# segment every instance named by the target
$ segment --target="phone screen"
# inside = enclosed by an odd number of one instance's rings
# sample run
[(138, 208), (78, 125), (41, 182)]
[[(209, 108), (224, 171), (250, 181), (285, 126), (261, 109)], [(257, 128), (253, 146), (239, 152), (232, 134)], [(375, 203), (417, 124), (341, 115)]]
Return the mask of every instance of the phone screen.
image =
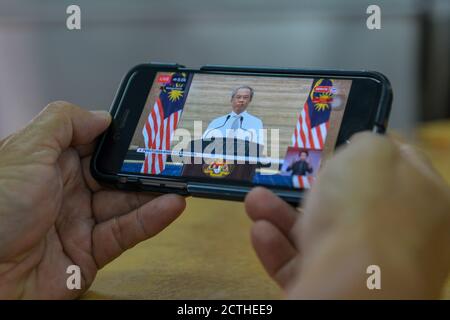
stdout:
[(204, 181), (237, 182), (247, 184), (283, 188), (310, 188), (321, 166), (334, 149), (353, 80), (345, 79), (314, 78), (186, 72), (157, 72), (119, 173), (171, 177), (182, 177)]

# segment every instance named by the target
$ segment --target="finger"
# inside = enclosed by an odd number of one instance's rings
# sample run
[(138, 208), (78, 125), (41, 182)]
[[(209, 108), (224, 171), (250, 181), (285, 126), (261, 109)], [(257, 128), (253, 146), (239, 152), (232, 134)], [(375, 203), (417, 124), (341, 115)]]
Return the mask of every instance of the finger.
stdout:
[(397, 152), (402, 158), (402, 160), (407, 162), (413, 166), (422, 173), (434, 180), (442, 183), (444, 181), (434, 168), (432, 163), (425, 151), (416, 145), (411, 144), (407, 142), (407, 140), (400, 135), (396, 133), (389, 133), (387, 139), (391, 145)]
[(349, 140), (350, 143), (346, 145), (350, 148), (355, 148), (355, 146), (360, 147), (358, 148), (364, 147), (370, 149), (385, 148), (389, 148), (387, 147), (393, 148), (393, 142), (385, 135), (375, 133), (368, 131), (363, 131), (353, 134)]
[[(334, 165), (328, 165), (331, 163), (352, 163), (355, 165), (349, 166), (343, 166), (339, 171), (333, 170), (337, 172), (333, 174), (344, 177), (351, 173), (351, 176), (355, 176), (356, 169), (366, 170), (376, 162), (383, 162), (385, 161), (394, 163), (400, 154), (398, 149), (394, 143), (384, 135), (372, 133), (372, 132), (365, 131), (363, 132), (357, 133), (351, 137), (349, 144), (341, 147), (337, 150), (332, 158), (327, 161), (318, 176), (319, 181), (321, 174)], [(378, 171), (370, 170), (373, 174), (378, 175)]]
[(94, 228), (92, 236), (93, 242), (93, 254), (99, 268), (101, 268), (108, 263), (136, 244), (153, 236), (160, 232), (179, 216), (185, 207), (185, 201), (183, 197), (176, 195), (163, 195), (125, 215), (111, 219), (96, 225)]
[(270, 222), (264, 220), (255, 221), (251, 231), (251, 237), (253, 246), (262, 264), (269, 275), (282, 287), (286, 287), (293, 274), (290, 263), (299, 253), (284, 234)]
[(407, 139), (403, 135), (398, 132), (392, 131), (390, 131), (385, 134), (385, 135), (388, 139), (394, 142), (397, 142), (403, 144), (403, 143), (407, 143)]
[(398, 144), (399, 150), (403, 160), (409, 163), (413, 167), (421, 174), (431, 180), (445, 188), (446, 188), (447, 184), (445, 180), (436, 170), (433, 165), (431, 161), (427, 156), (424, 151), (412, 145), (408, 144)]
[(11, 134), (5, 137), (0, 139), (0, 148), (2, 147), (3, 143), (5, 143), (11, 136)]
[(94, 216), (97, 222), (102, 222), (110, 219), (116, 216), (119, 216), (129, 212), (142, 206), (146, 203), (154, 199), (157, 196), (138, 192), (124, 192), (116, 190), (102, 190), (94, 194), (92, 205)]
[(285, 236), (289, 237), (289, 233), (299, 216), (299, 212), (297, 211), (291, 206), (267, 189), (260, 187), (255, 188), (246, 196), (245, 203), (246, 210), (249, 216), (253, 221), (262, 220), (267, 220), (273, 224), (285, 234)]
[[(406, 138), (399, 134), (395, 132), (391, 132), (386, 135), (393, 144), (398, 148), (403, 157), (409, 158), (416, 159), (427, 163), (427, 165), (432, 165), (426, 154), (421, 148), (408, 142)], [(415, 161), (417, 160), (412, 160)]]
[[(404, 139), (400, 136), (392, 133), (388, 137), (366, 132), (356, 134), (352, 138), (352, 145), (349, 147), (360, 153), (373, 158), (379, 155), (384, 156), (388, 155), (394, 157), (402, 156), (402, 161), (406, 161), (425, 174), (432, 178), (436, 178), (439, 176), (435, 171), (430, 161), (422, 150), (410, 144), (406, 143)], [(369, 149), (367, 152), (363, 150), (364, 148)], [(393, 160), (392, 163), (396, 163)]]
[(427, 156), (425, 152), (416, 146), (412, 145), (411, 144), (398, 141), (394, 141), (395, 145), (397, 146), (399, 150), (401, 155), (406, 159), (407, 159), (416, 164), (421, 164), (418, 166), (427, 166), (431, 167), (432, 166), (431, 162)]
[(93, 154), (98, 141), (98, 139), (95, 139), (93, 142), (86, 144), (79, 145), (75, 146), (75, 150), (76, 149), (78, 153), (80, 158), (83, 158), (89, 156)]
[(90, 169), (91, 156), (88, 156), (81, 159), (81, 164), (83, 176), (86, 183), (89, 188), (92, 192), (97, 192), (105, 188), (101, 185), (92, 177)]
[(109, 126), (111, 119), (110, 115), (105, 111), (92, 112), (84, 110), (79, 107), (67, 102), (53, 102), (46, 107), (27, 127), (18, 133), (13, 139), (20, 143), (15, 144), (16, 152), (22, 153), (28, 157), (36, 155), (41, 159), (55, 162), (64, 149), (70, 146), (75, 146), (89, 144)]
[(370, 131), (360, 131), (362, 132), (358, 132), (352, 135), (349, 140), (351, 144), (355, 143), (355, 142), (360, 140), (371, 139), (378, 135)]

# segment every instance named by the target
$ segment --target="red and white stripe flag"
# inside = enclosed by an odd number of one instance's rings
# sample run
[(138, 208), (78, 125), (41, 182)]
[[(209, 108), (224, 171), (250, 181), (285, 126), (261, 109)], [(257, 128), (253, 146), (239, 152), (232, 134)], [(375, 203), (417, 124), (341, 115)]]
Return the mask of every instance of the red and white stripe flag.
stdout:
[(333, 99), (333, 91), (332, 89), (333, 81), (328, 79), (318, 79), (313, 81), (312, 87), (304, 106), (300, 113), (292, 138), (292, 144), (294, 147), (319, 150), (323, 149), (329, 126), (329, 120), (331, 112), (331, 103)]
[(170, 152), (170, 146), (173, 135), (177, 127), (185, 103), (188, 87), (188, 81), (189, 75), (185, 73), (172, 73), (169, 75), (159, 75), (158, 82), (163, 83), (159, 94), (147, 118), (142, 132), (146, 149), (151, 149), (146, 152), (144, 163), (140, 173), (153, 174), (159, 174), (164, 170), (166, 162), (167, 156)]
[(292, 181), (293, 185), (295, 188), (304, 189), (310, 189), (315, 179), (313, 176), (305, 176), (293, 175), (292, 177)]
[(303, 109), (300, 113), (292, 138), (292, 144), (294, 147), (312, 149), (321, 150), (323, 149), (325, 140), (327, 135), (327, 131), (329, 127), (329, 122), (324, 122), (317, 126), (311, 128), (309, 114), (309, 109), (311, 106), (306, 102)]
[[(146, 121), (142, 132), (144, 139), (145, 148), (160, 151), (170, 151), (170, 143), (181, 116), (182, 110), (171, 113), (168, 117), (165, 117), (164, 110), (160, 98), (158, 97)], [(167, 155), (160, 153), (151, 152), (153, 153), (147, 153), (141, 171), (143, 173), (158, 174), (162, 172), (165, 166)]]

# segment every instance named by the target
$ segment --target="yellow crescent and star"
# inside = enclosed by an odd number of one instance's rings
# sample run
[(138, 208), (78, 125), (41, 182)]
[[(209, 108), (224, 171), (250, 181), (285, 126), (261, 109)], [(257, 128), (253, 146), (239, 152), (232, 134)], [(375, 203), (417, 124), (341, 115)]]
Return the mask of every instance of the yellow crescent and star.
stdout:
[[(319, 94), (316, 96), (314, 96), (314, 93), (316, 93), (316, 88), (320, 86), (322, 83), (324, 79), (319, 79), (316, 83), (311, 91), (310, 96), (311, 101), (318, 100), (318, 102), (314, 102), (314, 106), (315, 110), (320, 111), (324, 111), (330, 108), (329, 104), (333, 96), (333, 95), (330, 89), (328, 92), (323, 92)], [(330, 81), (333, 83), (333, 80)]]
[[(166, 87), (165, 85), (162, 89), (162, 92), (167, 92), (169, 101), (171, 102), (175, 102), (182, 98), (184, 94), (184, 83), (179, 82), (175, 82), (175, 86)], [(181, 78), (186, 78), (186, 73), (181, 73)], [(171, 73), (171, 77), (172, 76), (176, 73)]]

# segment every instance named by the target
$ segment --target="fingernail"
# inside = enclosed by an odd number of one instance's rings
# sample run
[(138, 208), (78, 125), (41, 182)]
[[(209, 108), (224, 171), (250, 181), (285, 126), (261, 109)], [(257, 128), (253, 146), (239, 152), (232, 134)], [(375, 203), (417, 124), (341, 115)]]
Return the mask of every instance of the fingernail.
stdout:
[(102, 110), (97, 110), (95, 111), (91, 111), (91, 112), (94, 116), (102, 119), (103, 120), (108, 120), (108, 122), (111, 118), (111, 116), (109, 112)]

